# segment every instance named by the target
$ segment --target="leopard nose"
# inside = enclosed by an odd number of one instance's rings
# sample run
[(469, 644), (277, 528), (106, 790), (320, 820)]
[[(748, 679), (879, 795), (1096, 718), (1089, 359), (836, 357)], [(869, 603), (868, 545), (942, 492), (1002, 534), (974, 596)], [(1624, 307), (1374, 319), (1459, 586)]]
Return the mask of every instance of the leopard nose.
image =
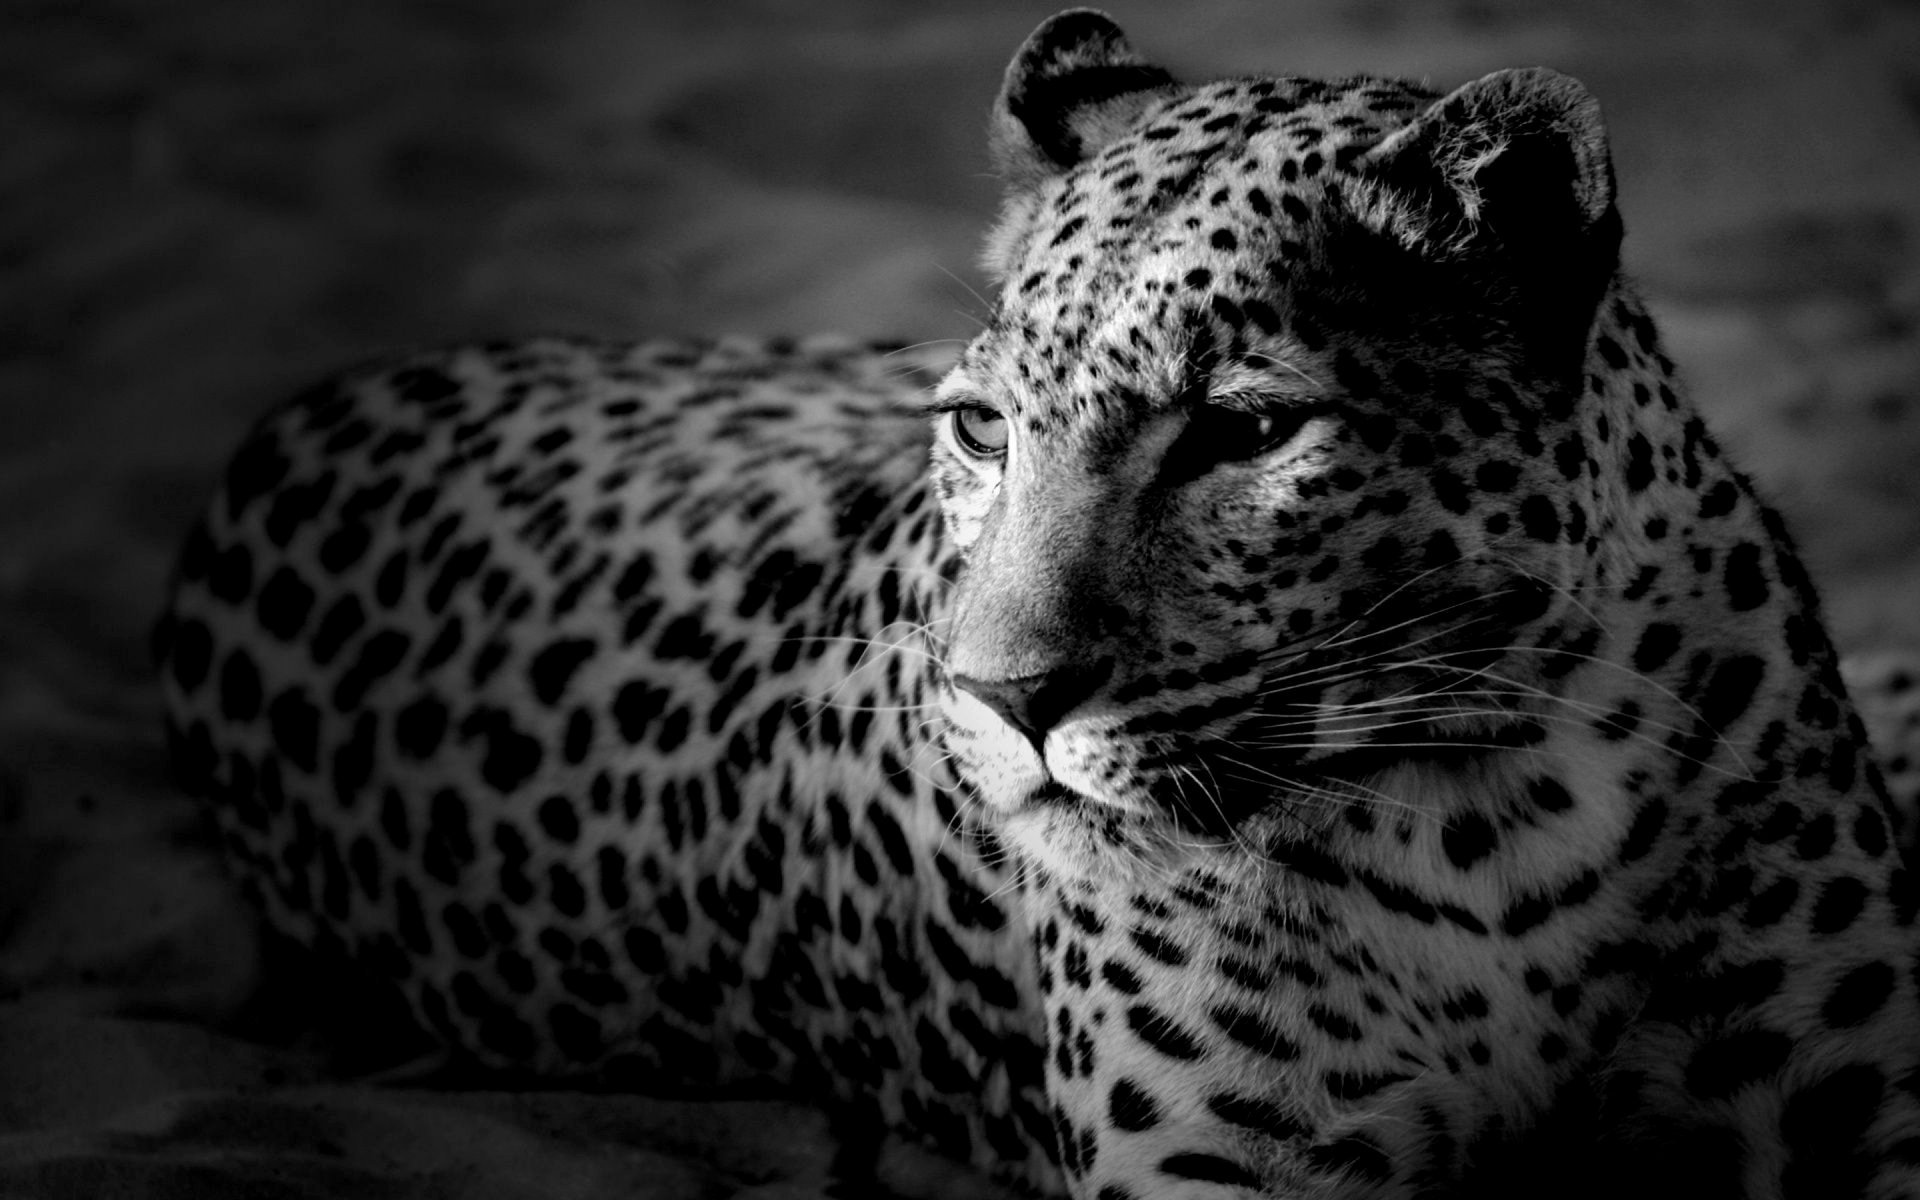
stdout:
[(1095, 663), (1063, 663), (1038, 673), (1001, 680), (990, 680), (959, 674), (952, 675), (952, 684), (976, 697), (1041, 750), (1047, 733), (1064, 717), (1096, 692), (1111, 674), (1113, 663), (1108, 657)]

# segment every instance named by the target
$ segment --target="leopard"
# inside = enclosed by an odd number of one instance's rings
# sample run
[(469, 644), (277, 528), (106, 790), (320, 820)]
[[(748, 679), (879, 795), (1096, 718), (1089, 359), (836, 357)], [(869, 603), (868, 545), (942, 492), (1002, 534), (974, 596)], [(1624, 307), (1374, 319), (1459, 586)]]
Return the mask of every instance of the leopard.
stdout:
[(1623, 228), (1599, 102), (1549, 68), (1506, 69), (1446, 91), (1392, 78), (1237, 77), (1191, 85), (1139, 54), (1108, 15), (1075, 8), (1041, 24), (1007, 66), (988, 136), (1005, 197), (983, 257), (995, 291), (982, 329), (959, 348), (832, 339), (518, 339), (415, 352), (336, 375), (259, 420), (187, 537), (155, 639), (175, 777), (203, 801), (234, 875), (277, 935), (371, 971), (450, 1052), (484, 1067), (635, 1089), (777, 1087), (829, 1107), (846, 1138), (904, 1135), (1029, 1193), (1095, 1200), (1469, 1196), (1899, 1197), (1920, 1194), (1920, 941), (1911, 808), (1890, 793), (1789, 531), (1703, 423), (1619, 259)]

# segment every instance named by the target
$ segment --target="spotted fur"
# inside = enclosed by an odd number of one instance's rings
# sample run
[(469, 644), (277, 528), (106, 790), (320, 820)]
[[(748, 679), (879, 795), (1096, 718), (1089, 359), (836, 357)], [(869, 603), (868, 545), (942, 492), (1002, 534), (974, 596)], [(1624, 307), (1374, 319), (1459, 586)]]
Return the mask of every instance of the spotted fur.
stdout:
[(1598, 108), (1580, 85), (1547, 71), (1500, 72), (1443, 96), (1396, 80), (1237, 79), (1190, 87), (1139, 57), (1105, 16), (1079, 9), (1043, 24), (1008, 68), (992, 136), (1009, 194), (987, 255), (1000, 292), (987, 327), (954, 359), (843, 344), (538, 342), (471, 347), (350, 374), (265, 419), (188, 541), (160, 643), (179, 775), (210, 802), (237, 870), (276, 928), (383, 972), (446, 1044), (485, 1063), (653, 1085), (777, 1081), (1035, 1189), (1085, 1198), (1476, 1195), (1910, 1196), (1920, 1189), (1920, 900), (1902, 811), (1890, 801), (1787, 533), (1702, 425), (1617, 261), (1620, 226)]

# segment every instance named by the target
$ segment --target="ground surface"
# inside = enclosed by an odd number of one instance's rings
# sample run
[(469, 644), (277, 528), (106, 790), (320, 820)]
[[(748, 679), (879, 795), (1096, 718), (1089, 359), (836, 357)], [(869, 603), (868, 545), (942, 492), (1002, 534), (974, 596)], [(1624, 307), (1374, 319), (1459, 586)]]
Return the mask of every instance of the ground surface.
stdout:
[[(194, 839), (193, 812), (165, 790), (142, 644), (176, 538), (235, 438), (266, 403), (340, 362), (424, 341), (553, 330), (598, 333), (842, 330), (920, 339), (965, 336), (980, 309), (972, 246), (994, 202), (979, 135), (1003, 62), (1048, 5), (846, 0), (720, 4), (712, 0), (219, 0), (174, 4), (13, 0), (0, 9), (0, 1196), (817, 1196), (829, 1149), (821, 1118), (800, 1108), (342, 1082), (324, 1047), (245, 1005), (260, 973), (245, 925)], [(1715, 427), (1790, 513), (1847, 647), (1920, 643), (1920, 15), (1913, 3), (1497, 0), (1139, 3), (1110, 6), (1139, 42), (1185, 73), (1382, 71), (1451, 84), (1504, 65), (1553, 64), (1584, 79), (1607, 107), (1629, 231), (1627, 254)], [(902, 1160), (904, 1192), (965, 1195), (971, 1182)]]

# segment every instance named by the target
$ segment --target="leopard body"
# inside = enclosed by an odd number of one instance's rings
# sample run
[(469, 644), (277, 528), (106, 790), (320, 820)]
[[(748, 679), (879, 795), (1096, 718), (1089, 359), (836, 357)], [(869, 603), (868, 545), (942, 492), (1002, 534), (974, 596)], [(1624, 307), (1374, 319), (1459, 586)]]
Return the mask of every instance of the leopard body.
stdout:
[(1009, 198), (987, 253), (1000, 292), (986, 328), (958, 353), (827, 342), (502, 343), (428, 354), (342, 376), (263, 420), (189, 539), (159, 641), (180, 778), (209, 801), (234, 865), (275, 928), (381, 972), (446, 1044), (487, 1064), (654, 1086), (776, 1081), (1036, 1190), (1090, 1197), (1362, 1196), (1670, 1194), (1899, 1197), (1920, 1192), (1920, 940), (1910, 823), (1889, 795), (1786, 530), (1704, 427), (1617, 261), (1620, 226), (1597, 108), (1578, 84), (1546, 71), (1502, 72), (1444, 95), (1394, 80), (1237, 79), (1188, 87), (1138, 56), (1106, 17), (1081, 9), (1043, 24), (1008, 68), (993, 135)]

